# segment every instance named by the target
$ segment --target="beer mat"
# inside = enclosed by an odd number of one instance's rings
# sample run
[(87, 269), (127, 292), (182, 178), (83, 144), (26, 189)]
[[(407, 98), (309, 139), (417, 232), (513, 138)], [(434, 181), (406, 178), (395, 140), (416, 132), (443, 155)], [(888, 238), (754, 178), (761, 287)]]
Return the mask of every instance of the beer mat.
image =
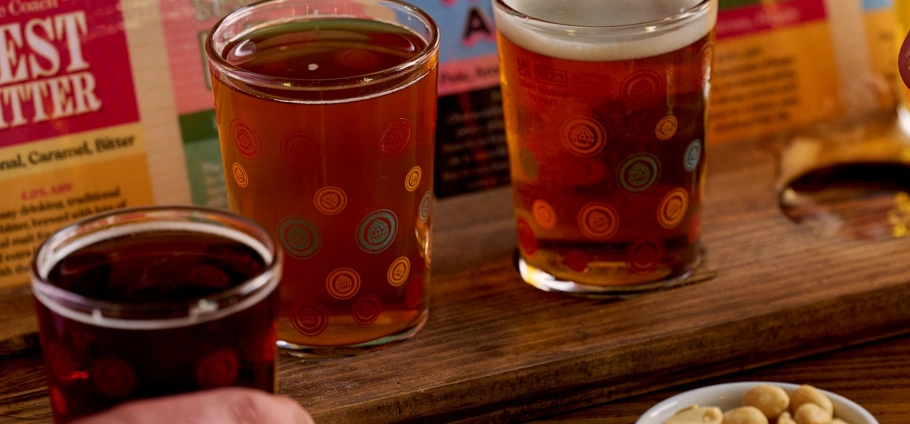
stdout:
[[(785, 218), (777, 206), (776, 159), (751, 141), (708, 145), (709, 168), (702, 214), (705, 261), (690, 283), (620, 301), (588, 299), (543, 292), (521, 281), (514, 265), (516, 229), (508, 187), (444, 199), (434, 205), (433, 257), (429, 322), (412, 340), (360, 356), (319, 360), (279, 356), (280, 392), (301, 402), (319, 423), (522, 422), (673, 386), (825, 352), (910, 331), (910, 255), (905, 240), (861, 241), (814, 235)], [(16, 366), (15, 386), (0, 392), (0, 424), (49, 418), (50, 408), (37, 349), (0, 363), (0, 388), (13, 380), (4, 373)], [(1, 340), (35, 331), (32, 301), (24, 292), (11, 297), (0, 291)]]

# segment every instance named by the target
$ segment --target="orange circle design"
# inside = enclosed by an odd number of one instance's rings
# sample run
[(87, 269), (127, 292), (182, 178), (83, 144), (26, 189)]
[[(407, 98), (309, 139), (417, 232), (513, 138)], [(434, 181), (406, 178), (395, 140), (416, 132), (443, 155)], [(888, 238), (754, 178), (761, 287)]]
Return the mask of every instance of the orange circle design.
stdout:
[(328, 186), (329, 187), (324, 187), (317, 191), (314, 196), (314, 205), (318, 211), (326, 215), (334, 215), (339, 213), (346, 207), (347, 201), (347, 197), (344, 191), (338, 187)]
[(606, 144), (606, 132), (601, 124), (597, 121), (591, 118), (581, 116), (572, 118), (565, 122), (561, 128), (561, 139), (565, 147), (572, 153), (579, 156), (587, 157), (594, 156), (601, 152)]
[(392, 286), (400, 286), (406, 281), (410, 271), (410, 263), (408, 257), (398, 257), (389, 267), (387, 273), (387, 279)]
[(557, 221), (556, 213), (553, 207), (545, 201), (538, 199), (532, 203), (532, 213), (535, 219), (541, 228), (549, 230), (555, 228)]
[(655, 128), (655, 134), (658, 139), (665, 141), (671, 138), (676, 134), (678, 126), (678, 121), (676, 117), (672, 115), (667, 115), (662, 118), (657, 124)]
[(682, 188), (677, 188), (670, 191), (662, 200), (657, 211), (657, 218), (659, 223), (663, 228), (670, 229), (677, 227), (684, 219), (688, 211), (689, 199), (686, 190)]
[(244, 168), (238, 163), (234, 163), (232, 167), (232, 173), (235, 181), (239, 187), (244, 188), (249, 184), (249, 180), (248, 175)]
[(409, 191), (413, 191), (417, 188), (420, 183), (422, 175), (422, 169), (418, 166), (414, 166), (408, 173), (405, 180), (405, 188)]
[(589, 203), (582, 208), (578, 215), (578, 222), (581, 232), (586, 236), (594, 240), (602, 241), (610, 238), (615, 235), (619, 228), (619, 217), (617, 212), (612, 206), (601, 203)]
[(351, 298), (357, 293), (361, 285), (361, 279), (359, 275), (355, 270), (348, 268), (340, 268), (329, 274), (326, 280), (326, 287), (330, 295), (335, 298), (342, 300)]

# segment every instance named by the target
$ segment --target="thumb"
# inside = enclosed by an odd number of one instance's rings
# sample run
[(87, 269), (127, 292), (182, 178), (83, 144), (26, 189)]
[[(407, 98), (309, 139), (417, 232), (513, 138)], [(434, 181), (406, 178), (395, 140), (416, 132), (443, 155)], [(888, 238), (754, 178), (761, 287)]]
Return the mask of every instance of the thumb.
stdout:
[(313, 418), (296, 402), (287, 397), (271, 394), (257, 390), (242, 388), (225, 388), (124, 403), (109, 410), (73, 423), (74, 424), (250, 424), (270, 423), (281, 424), (314, 424)]

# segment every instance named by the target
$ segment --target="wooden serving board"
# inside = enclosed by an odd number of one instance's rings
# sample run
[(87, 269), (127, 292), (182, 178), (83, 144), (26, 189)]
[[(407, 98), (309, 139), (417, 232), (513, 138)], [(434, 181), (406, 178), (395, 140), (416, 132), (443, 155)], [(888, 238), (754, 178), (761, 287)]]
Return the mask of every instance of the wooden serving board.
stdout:
[[(662, 388), (830, 350), (910, 331), (910, 240), (859, 241), (815, 236), (788, 221), (776, 208), (776, 159), (754, 144), (745, 142), (708, 147), (707, 203), (703, 212), (706, 261), (692, 284), (620, 301), (588, 300), (543, 292), (521, 282), (514, 266), (515, 231), (508, 188), (440, 201), (435, 210), (431, 315), (427, 326), (412, 340), (366, 356), (324, 360), (303, 360), (282, 355), (280, 366), (281, 392), (299, 400), (320, 423), (387, 422), (516, 422), (579, 408)], [(27, 290), (0, 291), (0, 423), (19, 422), (18, 418), (42, 419), (50, 416), (37, 349), (31, 302)]]

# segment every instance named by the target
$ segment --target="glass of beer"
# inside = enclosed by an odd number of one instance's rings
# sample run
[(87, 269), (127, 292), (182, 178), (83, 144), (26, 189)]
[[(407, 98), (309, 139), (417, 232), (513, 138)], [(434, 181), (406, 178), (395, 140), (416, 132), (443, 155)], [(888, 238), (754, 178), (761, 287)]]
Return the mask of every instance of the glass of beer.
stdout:
[(284, 278), (280, 290), (279, 346), (297, 356), (338, 356), (356, 354), (410, 338), (424, 325), (428, 316), (427, 282), (429, 277), (433, 163), (436, 110), (436, 68), (438, 57), (438, 30), (430, 17), (419, 9), (398, 0), (272, 0), (239, 9), (219, 22), (206, 40), (230, 209), (263, 224), (280, 243), (285, 253)]
[(278, 290), (283, 255), (263, 228), (248, 219), (225, 212), (186, 207), (153, 207), (123, 210), (96, 216), (61, 229), (39, 247), (32, 268), (32, 283), (50, 400), (55, 422), (65, 423), (126, 401), (226, 386), (242, 386), (273, 392), (277, 390), (275, 358), (277, 337)]
[(700, 261), (699, 232), (705, 170), (704, 154), (707, 100), (713, 54), (713, 31), (717, 14), (717, 0), (671, 0), (651, 3), (632, 0), (563, 2), (523, 0), (493, 0), (499, 47), (503, 98), (518, 239), (519, 269), (523, 280), (541, 289), (590, 296), (622, 296), (672, 285), (687, 278)]

